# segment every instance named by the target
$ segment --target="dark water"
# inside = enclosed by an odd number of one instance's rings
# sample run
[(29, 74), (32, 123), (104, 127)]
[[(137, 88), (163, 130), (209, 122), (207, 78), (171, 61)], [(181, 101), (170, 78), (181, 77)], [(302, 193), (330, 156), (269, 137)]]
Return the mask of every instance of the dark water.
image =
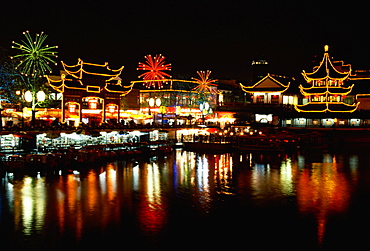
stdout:
[(175, 250), (179, 249), (210, 250), (236, 249), (245, 250), (268, 250), (272, 248), (282, 248), (286, 250), (334, 250), (338, 249), (369, 250), (370, 216), (370, 155), (366, 152), (344, 151), (340, 153), (320, 152), (311, 152), (295, 154), (246, 154), (241, 156), (205, 154), (199, 154), (178, 150), (172, 155), (148, 161), (115, 161), (102, 166), (82, 166), (79, 173), (57, 174), (7, 175), (1, 179), (0, 208), (0, 239), (14, 250), (59, 250), (80, 248), (94, 250)]

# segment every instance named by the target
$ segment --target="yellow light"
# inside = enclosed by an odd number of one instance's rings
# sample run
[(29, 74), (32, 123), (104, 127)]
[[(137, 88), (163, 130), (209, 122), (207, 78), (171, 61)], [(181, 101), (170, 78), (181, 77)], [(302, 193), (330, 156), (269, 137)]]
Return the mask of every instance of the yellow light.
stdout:
[(244, 92), (251, 93), (256, 93), (258, 89), (258, 85), (259, 85), (265, 81), (265, 80), (269, 79), (276, 84), (281, 86), (284, 89), (280, 91), (272, 90), (274, 91), (265, 91), (262, 93), (282, 93), (286, 91), (289, 87), (290, 86), (290, 82), (289, 81), (287, 85), (284, 85), (279, 81), (274, 78), (268, 73), (265, 77), (252, 86), (246, 86), (240, 83), (239, 84)]

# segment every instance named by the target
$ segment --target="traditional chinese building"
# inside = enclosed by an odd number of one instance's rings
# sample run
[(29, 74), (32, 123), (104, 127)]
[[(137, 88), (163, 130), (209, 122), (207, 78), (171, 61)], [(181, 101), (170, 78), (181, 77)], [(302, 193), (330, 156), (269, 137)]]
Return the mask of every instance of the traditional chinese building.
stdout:
[(296, 81), (292, 78), (267, 73), (267, 75), (252, 85), (248, 86), (241, 84), (240, 85), (243, 91), (251, 95), (251, 103), (245, 108), (253, 110), (255, 117), (255, 122), (266, 123), (270, 123), (277, 124), (280, 116), (283, 113), (290, 109), (292, 105), (297, 103), (297, 95), (291, 89), (291, 83)]
[(358, 108), (358, 102), (353, 102), (346, 100), (346, 97), (351, 94), (354, 85), (350, 78), (352, 74), (351, 65), (346, 65), (341, 61), (334, 62), (330, 59), (327, 46), (326, 45), (324, 56), (319, 66), (315, 67), (313, 72), (309, 73), (303, 71), (302, 74), (305, 80), (309, 86), (300, 85), (299, 87), (301, 92), (304, 97), (304, 104), (300, 105), (296, 104), (295, 109), (300, 112), (347, 112), (352, 113)]
[(114, 119), (119, 121), (120, 117), (121, 98), (129, 93), (133, 89), (133, 84), (124, 86), (120, 77), (123, 67), (113, 70), (109, 68), (108, 63), (100, 64), (87, 63), (79, 59), (76, 65), (68, 65), (61, 61), (63, 68), (59, 76), (47, 76), (49, 85), (55, 90), (62, 93), (61, 107), (62, 109), (62, 122), (73, 121), (77, 124), (83, 121), (89, 123), (99, 123), (104, 122), (108, 119)]
[(342, 61), (335, 61), (330, 58), (327, 45), (324, 49), (324, 55), (319, 65), (314, 67), (312, 72), (307, 72), (303, 71), (302, 75), (306, 83), (300, 85), (299, 89), (302, 96), (302, 102), (299, 104), (295, 104), (295, 110), (298, 112), (293, 119), (287, 119), (285, 125), (302, 126), (322, 126), (326, 127), (335, 126), (358, 126), (362, 124), (366, 121), (366, 113), (359, 113), (361, 107), (362, 110), (368, 110), (370, 107), (365, 106), (361, 106), (359, 100), (367, 100), (369, 95), (365, 93), (370, 91), (360, 87), (370, 83), (370, 74), (366, 74), (362, 71), (353, 71), (350, 64), (346, 64)]

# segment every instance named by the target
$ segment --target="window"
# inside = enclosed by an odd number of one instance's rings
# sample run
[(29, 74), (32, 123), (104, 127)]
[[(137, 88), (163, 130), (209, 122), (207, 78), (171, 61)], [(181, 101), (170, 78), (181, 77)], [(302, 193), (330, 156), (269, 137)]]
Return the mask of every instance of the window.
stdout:
[(263, 104), (264, 102), (264, 95), (258, 95), (257, 98), (257, 103), (259, 104)]
[(279, 95), (272, 95), (271, 98), (271, 104), (279, 104)]

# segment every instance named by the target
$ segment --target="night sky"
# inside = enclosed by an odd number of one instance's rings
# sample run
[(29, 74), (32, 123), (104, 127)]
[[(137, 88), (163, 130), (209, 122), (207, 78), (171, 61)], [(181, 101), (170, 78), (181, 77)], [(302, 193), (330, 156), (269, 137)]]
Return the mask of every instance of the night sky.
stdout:
[(310, 70), (316, 54), (321, 60), (324, 44), (330, 45), (330, 55), (336, 59), (351, 63), (354, 69), (370, 69), (370, 43), (367, 37), (370, 29), (369, 12), (370, 3), (362, 1), (358, 3), (354, 1), (333, 3), (290, 1), (193, 0), (183, 1), (176, 0), (166, 1), (147, 0), (95, 1), (76, 0), (48, 1), (13, 0), (1, 6), (0, 20), (2, 25), (0, 40), (0, 47), (10, 49), (12, 40), (20, 42), (24, 37), (21, 32), (28, 30), (33, 34), (43, 31), (49, 36), (46, 41), (48, 45), (58, 45), (59, 59), (69, 64), (76, 64), (78, 57), (88, 62), (99, 63), (109, 62), (112, 69), (125, 65), (122, 76), (124, 81), (136, 80), (140, 73), (136, 69), (139, 61), (144, 62), (144, 56), (148, 54), (163, 54), (166, 58), (166, 63), (172, 63), (172, 78), (184, 78), (197, 77), (196, 70), (212, 70), (211, 78), (248, 80), (252, 59), (263, 57), (269, 60), (271, 73), (292, 76), (299, 76), (302, 70)]

